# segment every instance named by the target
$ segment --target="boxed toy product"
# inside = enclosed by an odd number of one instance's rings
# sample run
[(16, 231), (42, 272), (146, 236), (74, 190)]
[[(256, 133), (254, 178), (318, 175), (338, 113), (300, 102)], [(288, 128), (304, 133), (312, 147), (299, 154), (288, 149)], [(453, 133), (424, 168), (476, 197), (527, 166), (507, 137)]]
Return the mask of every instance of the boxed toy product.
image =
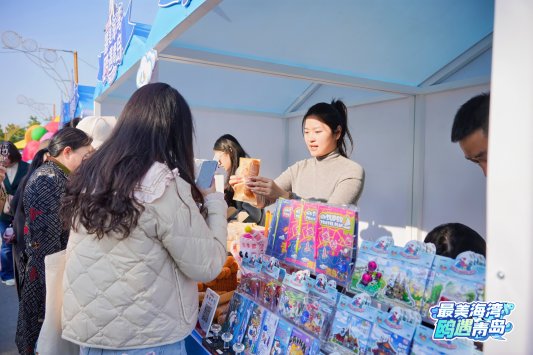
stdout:
[(473, 355), (479, 355), (483, 354), (475, 348), (473, 341), (465, 339), (443, 340), (436, 340), (432, 339), (433, 329), (431, 329), (422, 325), (419, 325), (416, 330), (413, 342), (411, 353), (413, 355), (440, 354)]
[(327, 205), (320, 205), (317, 214), (316, 253), (317, 257), (316, 264), (316, 274), (325, 274), (331, 278), (335, 279), (337, 283), (343, 286), (347, 284), (351, 270), (352, 255), (354, 247), (357, 243), (356, 237), (354, 233), (356, 229), (356, 213), (355, 209), (349, 209)]
[(272, 347), (277, 327), (279, 321), (279, 317), (273, 313), (267, 310), (264, 311), (264, 312), (260, 335), (256, 353), (260, 355), (268, 355)]
[(228, 311), (228, 315), (224, 324), (222, 328), (222, 332), (228, 332), (233, 335), (232, 344), (236, 342), (241, 342), (244, 336), (250, 315), (251, 315), (251, 306), (253, 302), (247, 298), (238, 293), (234, 293), (234, 295), (231, 301)]
[(387, 313), (378, 309), (376, 321), (373, 327), (368, 344), (368, 348), (372, 353), (385, 354), (402, 354), (407, 355), (409, 352), (416, 326), (403, 320), (402, 307), (394, 307)]
[(305, 202), (302, 211), (302, 222), (297, 244), (295, 264), (314, 272), (316, 267), (316, 261), (317, 257), (316, 252), (316, 239), (317, 216), (319, 203)]
[(255, 303), (251, 303), (250, 307), (251, 311), (246, 331), (242, 342), (245, 347), (244, 354), (254, 354), (257, 352), (257, 348), (259, 344), (259, 337), (265, 309), (259, 305)]
[(306, 333), (295, 327), (292, 331), (291, 335), (289, 339), (288, 350), (288, 354), (308, 355), (314, 342), (314, 339)]
[[(331, 343), (337, 344), (341, 347), (346, 349), (353, 353), (360, 354), (365, 354), (368, 340), (373, 326), (375, 322), (378, 310), (370, 306), (370, 296), (364, 293), (361, 293), (354, 296), (353, 298), (346, 295), (341, 295), (340, 297), (328, 340)], [(333, 350), (340, 351), (339, 346)]]
[(293, 206), (291, 200), (282, 199), (278, 199), (276, 209), (276, 216), (273, 220), (271, 226), (269, 229), (267, 251), (266, 249), (266, 254), (273, 256), (281, 260), (285, 259), (286, 255), (287, 255), (286, 242), (289, 232), (289, 224)]
[(485, 285), (485, 260), (483, 256), (469, 251), (460, 254), (454, 259), (436, 255), (429, 281), (425, 293), (425, 300), (422, 311), (423, 318), (431, 322), (429, 315), (429, 309), (441, 301), (469, 302), (484, 301)]
[(391, 305), (399, 305), (421, 311), (425, 290), (435, 255), (426, 248), (424, 243), (417, 241), (409, 241), (404, 247), (394, 246), (392, 237), (383, 237), (374, 242), (365, 241), (361, 246), (349, 289), (355, 292), (361, 291), (367, 293), (378, 301)]
[(297, 257), (297, 249), (299, 237), (301, 232), (302, 220), (302, 210), (305, 202), (298, 200), (291, 200), (292, 208), (290, 219), (289, 221), (287, 237), (285, 242), (286, 244), (286, 251), (285, 261), (294, 265), (296, 265)]
[(390, 250), (390, 262), (389, 267), (386, 273), (387, 281), (383, 294), (386, 299), (392, 304), (396, 304), (414, 309), (420, 311), (422, 306), (425, 288), (428, 280), (435, 255), (425, 252), (424, 243), (419, 241), (410, 241), (403, 247), (393, 246)]
[(317, 337), (321, 337), (325, 335), (326, 326), (327, 328), (331, 321), (331, 317), (333, 316), (334, 306), (315, 296), (308, 296), (304, 302), (302, 312), (297, 325), (304, 330)]
[(294, 326), (285, 320), (279, 318), (279, 320), (274, 337), (270, 353), (272, 355), (281, 355), (288, 354), (288, 346), (289, 340), (293, 330)]
[(299, 319), (303, 311), (306, 300), (306, 294), (302, 292), (293, 289), (287, 286), (283, 286), (279, 303), (278, 308), (278, 314), (289, 320), (294, 324), (298, 324)]
[(268, 240), (267, 236), (264, 235), (264, 231), (258, 228), (252, 228), (251, 226), (247, 226), (244, 233), (239, 236), (239, 251), (238, 256), (242, 264), (242, 259), (250, 259), (257, 260), (260, 256), (264, 254), (266, 250)]
[(394, 244), (392, 237), (380, 237), (376, 242), (367, 241), (363, 241), (359, 251), (349, 287), (350, 291), (355, 292), (364, 292), (368, 294), (372, 297), (378, 297), (387, 284), (387, 272), (390, 268), (391, 260), (389, 251)]

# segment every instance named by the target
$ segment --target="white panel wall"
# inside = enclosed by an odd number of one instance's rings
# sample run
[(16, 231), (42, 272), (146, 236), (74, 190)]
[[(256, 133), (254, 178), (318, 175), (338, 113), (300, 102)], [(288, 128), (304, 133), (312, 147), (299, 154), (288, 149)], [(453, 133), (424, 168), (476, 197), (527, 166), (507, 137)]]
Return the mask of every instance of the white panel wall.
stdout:
[[(100, 104), (100, 111), (101, 111), (100, 115), (107, 116), (114, 116), (118, 119), (126, 103), (126, 101), (112, 100), (110, 99)], [(96, 103), (95, 106), (95, 114), (98, 115), (98, 108), (97, 110), (98, 103)]]
[(478, 166), (466, 160), (458, 144), (451, 142), (451, 129), (456, 111), (462, 104), (475, 95), (489, 90), (489, 86), (478, 86), (428, 95), (425, 98), (425, 146), (423, 215), (423, 230), (428, 231), (440, 224), (451, 222), (459, 222), (469, 226), (485, 237), (486, 233), (486, 179)]
[[(379, 103), (364, 105), (349, 108), (349, 127), (355, 142), (355, 147), (351, 158), (363, 166), (366, 174), (365, 186), (359, 203), (361, 224), (360, 229), (361, 239), (369, 239), (373, 240), (384, 235), (392, 235), (399, 244), (405, 243), (409, 238), (406, 227), (410, 225), (411, 215), (411, 188), (413, 157), (413, 97)], [(302, 116), (291, 118), (289, 124), (289, 160), (291, 164), (298, 160), (309, 158), (301, 131), (301, 122)]]
[[(241, 144), (250, 156), (261, 159), (261, 174), (268, 177), (277, 177), (285, 167), (285, 136), (284, 132), (285, 120), (280, 118), (249, 114), (233, 113), (200, 109), (192, 109), (193, 117), (195, 124), (195, 157), (209, 159), (213, 157), (212, 148), (217, 138), (226, 133), (232, 134)], [(101, 115), (115, 115), (117, 119), (126, 103), (116, 102), (107, 102), (101, 105)]]

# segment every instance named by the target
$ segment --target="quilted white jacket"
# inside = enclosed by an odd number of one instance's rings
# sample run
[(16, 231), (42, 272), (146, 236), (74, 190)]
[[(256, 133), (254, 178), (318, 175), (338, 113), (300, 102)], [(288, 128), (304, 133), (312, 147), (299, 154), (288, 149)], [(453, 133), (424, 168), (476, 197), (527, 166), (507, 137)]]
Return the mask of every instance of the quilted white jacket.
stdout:
[(129, 349), (150, 347), (174, 343), (190, 334), (197, 320), (198, 306), (197, 281), (207, 282), (215, 278), (219, 273), (226, 258), (226, 239), (227, 235), (226, 214), (227, 206), (221, 193), (207, 195), (205, 204), (208, 209), (207, 221), (201, 216), (191, 195), (189, 184), (179, 177), (177, 170), (172, 172), (163, 164), (155, 162), (135, 192), (135, 196), (144, 203), (145, 210), (141, 215), (137, 226), (127, 239), (111, 234), (99, 241), (82, 227), (77, 232), (71, 231), (67, 248), (67, 258), (63, 283), (64, 293), (62, 317), (63, 338), (80, 345), (106, 349)]

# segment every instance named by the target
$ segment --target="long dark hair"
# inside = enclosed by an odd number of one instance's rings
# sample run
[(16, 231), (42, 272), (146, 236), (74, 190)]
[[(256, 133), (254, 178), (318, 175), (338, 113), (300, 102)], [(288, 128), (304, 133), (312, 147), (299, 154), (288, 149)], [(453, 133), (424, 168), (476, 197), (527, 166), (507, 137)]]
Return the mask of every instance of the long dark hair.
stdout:
[[(225, 134), (218, 138), (214, 144), (213, 150), (222, 151), (230, 156), (231, 168), (228, 177), (234, 175), (239, 165), (240, 157), (250, 157), (248, 155), (240, 144), (235, 137), (229, 134)], [(225, 198), (228, 203), (233, 200), (234, 191), (230, 184), (225, 190)]]
[(13, 143), (9, 141), (5, 141), (7, 142), (3, 142), (3, 144), (7, 144), (8, 152), (8, 159), (9, 159), (11, 163), (17, 163), (21, 161), (22, 159), (21, 155), (19, 151)]
[(187, 103), (177, 90), (165, 83), (154, 83), (143, 86), (134, 93), (126, 104), (110, 136), (94, 154), (84, 162), (71, 179), (63, 201), (62, 217), (66, 227), (71, 227), (76, 230), (78, 222), (85, 227), (90, 234), (95, 234), (100, 240), (106, 233), (113, 232), (120, 233), (125, 239), (137, 225), (139, 217), (144, 209), (140, 202), (136, 200), (133, 194), (135, 186), (140, 182), (154, 162), (164, 163), (171, 170), (178, 168), (181, 178), (191, 185), (191, 191), (193, 198), (199, 205), (203, 205), (203, 197), (194, 182), (193, 134), (194, 130), (191, 112)]
[(240, 144), (235, 137), (229, 134), (225, 134), (217, 139), (214, 145), (213, 150), (222, 151), (228, 154), (230, 158), (231, 163), (231, 167), (229, 175), (235, 175), (237, 169), (239, 165), (239, 161), (241, 157), (250, 157), (248, 155)]
[(425, 243), (433, 243), (436, 247), (436, 255), (446, 256), (454, 259), (461, 253), (467, 251), (471, 251), (485, 256), (486, 252), (486, 242), (478, 233), (466, 225), (459, 223), (448, 223), (437, 226), (428, 233), (424, 240)]
[[(28, 181), (34, 171), (42, 165), (44, 161), (44, 156), (47, 152), (52, 158), (57, 158), (65, 148), (69, 147), (74, 150), (91, 144), (92, 140), (86, 133), (76, 128), (69, 127), (65, 127), (54, 134), (47, 147), (40, 150), (34, 156), (26, 174), (17, 191), (20, 191), (20, 196), (23, 196), (24, 191)], [(20, 202), (24, 201), (21, 197)]]
[(325, 102), (318, 103), (309, 108), (302, 121), (302, 132), (304, 128), (306, 119), (310, 116), (314, 116), (327, 125), (331, 130), (334, 135), (340, 125), (341, 132), (339, 138), (337, 141), (337, 148), (342, 156), (347, 157), (347, 145), (345, 139), (347, 137), (350, 144), (350, 154), (353, 148), (353, 140), (347, 124), (348, 115), (346, 105), (340, 100), (334, 100), (329, 104)]

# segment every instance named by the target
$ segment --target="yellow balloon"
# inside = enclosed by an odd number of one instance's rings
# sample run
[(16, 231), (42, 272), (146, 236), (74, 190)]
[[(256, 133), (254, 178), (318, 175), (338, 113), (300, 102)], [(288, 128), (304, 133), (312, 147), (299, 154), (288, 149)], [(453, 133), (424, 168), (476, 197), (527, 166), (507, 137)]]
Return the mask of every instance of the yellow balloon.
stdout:
[(15, 143), (14, 144), (17, 149), (24, 149), (26, 145), (26, 140), (24, 139), (22, 140), (21, 140)]
[(25, 141), (28, 142), (32, 141), (33, 140), (31, 136), (31, 134), (32, 130), (36, 128), (36, 127), (40, 127), (40, 125), (33, 125), (28, 128), (25, 133)]

